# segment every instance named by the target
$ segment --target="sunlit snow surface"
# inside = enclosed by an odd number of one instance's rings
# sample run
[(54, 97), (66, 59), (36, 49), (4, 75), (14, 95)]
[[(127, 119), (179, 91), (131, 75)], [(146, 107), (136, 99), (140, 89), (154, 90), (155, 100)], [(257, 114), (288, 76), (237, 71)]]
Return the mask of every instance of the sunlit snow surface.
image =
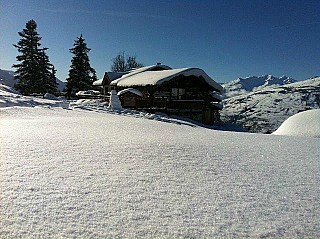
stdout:
[(315, 110), (310, 110), (302, 112), (299, 113), (294, 115), (289, 118), (284, 122), (281, 125), (273, 134), (280, 135), (289, 135), (296, 136), (311, 137), (315, 137), (320, 138), (320, 109), (313, 109)]
[(176, 237), (242, 237), (303, 236), (320, 237), (320, 143), (319, 139), (215, 131), (198, 127), (192, 127), (101, 112), (78, 110), (67, 110), (60, 108), (7, 108), (0, 109), (0, 180), (0, 237), (76, 237), (80, 238), (123, 237), (169, 238)]

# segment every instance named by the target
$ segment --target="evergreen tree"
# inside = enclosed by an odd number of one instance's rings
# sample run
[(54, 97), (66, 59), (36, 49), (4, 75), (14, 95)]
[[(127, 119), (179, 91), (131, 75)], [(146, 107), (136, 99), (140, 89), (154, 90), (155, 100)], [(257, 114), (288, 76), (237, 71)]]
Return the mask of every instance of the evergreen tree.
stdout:
[(120, 52), (116, 57), (112, 59), (111, 71), (114, 72), (124, 72), (129, 71), (133, 69), (140, 68), (144, 66), (143, 64), (137, 62), (136, 57), (137, 56), (130, 56), (130, 55), (125, 58), (124, 52)]
[(68, 50), (75, 56), (72, 57), (71, 64), (68, 77), (66, 86), (67, 88), (67, 93), (69, 97), (74, 94), (78, 91), (84, 90), (88, 90), (93, 88), (93, 82), (96, 78), (96, 74), (94, 69), (90, 65), (88, 54), (91, 49), (87, 47), (87, 45), (81, 33), (81, 35), (74, 42), (74, 47)]
[(48, 50), (45, 48), (41, 50), (39, 62), (40, 62), (39, 68), (39, 72), (40, 76), (39, 83), (37, 88), (37, 92), (39, 92), (43, 94), (48, 93), (55, 94), (57, 91), (57, 84), (55, 74), (56, 74), (56, 70), (52, 64), (50, 63), (49, 58), (46, 53), (45, 51)]
[(48, 93), (54, 94), (55, 93), (58, 91), (58, 84), (56, 80), (56, 70), (54, 66), (52, 66), (49, 77), (49, 81), (47, 83), (47, 88), (46, 88)]
[(26, 28), (19, 32), (18, 33), (21, 38), (16, 45), (14, 44), (20, 54), (16, 58), (19, 63), (12, 66), (16, 69), (16, 79), (20, 80), (15, 84), (15, 88), (23, 94), (28, 95), (32, 93), (36, 93), (43, 94), (49, 91), (47, 88), (47, 82), (50, 81), (50, 75), (49, 73), (52, 66), (46, 53), (47, 48), (40, 48), (41, 44), (40, 42), (41, 38), (37, 31), (37, 23), (33, 20), (31, 20), (26, 23)]

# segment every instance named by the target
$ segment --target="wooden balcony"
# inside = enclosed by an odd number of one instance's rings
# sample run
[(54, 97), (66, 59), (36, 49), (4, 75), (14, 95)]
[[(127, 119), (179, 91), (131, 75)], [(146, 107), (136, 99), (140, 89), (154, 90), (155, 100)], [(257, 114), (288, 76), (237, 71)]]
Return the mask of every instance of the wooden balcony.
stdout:
[(136, 104), (136, 108), (139, 109), (152, 109), (157, 110), (155, 109), (172, 111), (174, 110), (181, 111), (187, 110), (185, 111), (201, 111), (204, 107), (204, 100), (179, 100), (159, 99), (137, 99)]

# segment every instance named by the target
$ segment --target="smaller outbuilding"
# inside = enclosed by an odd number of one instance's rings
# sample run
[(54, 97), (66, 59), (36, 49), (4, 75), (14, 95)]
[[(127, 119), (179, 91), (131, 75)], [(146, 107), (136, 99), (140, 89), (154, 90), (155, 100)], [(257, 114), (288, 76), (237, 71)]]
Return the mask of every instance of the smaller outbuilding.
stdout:
[(117, 95), (119, 96), (121, 103), (124, 108), (136, 108), (139, 100), (143, 99), (143, 95), (139, 90), (131, 88), (127, 88), (118, 92)]

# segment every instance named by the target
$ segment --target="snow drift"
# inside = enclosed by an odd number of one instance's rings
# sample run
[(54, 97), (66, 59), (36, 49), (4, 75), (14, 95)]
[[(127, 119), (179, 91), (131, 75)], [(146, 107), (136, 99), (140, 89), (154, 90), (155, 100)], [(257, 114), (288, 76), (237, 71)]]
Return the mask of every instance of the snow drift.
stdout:
[(305, 136), (303, 137), (316, 137), (320, 138), (320, 109), (316, 109), (314, 110), (310, 110), (302, 112), (301, 112), (290, 117), (284, 122), (281, 125), (273, 134), (280, 135)]

